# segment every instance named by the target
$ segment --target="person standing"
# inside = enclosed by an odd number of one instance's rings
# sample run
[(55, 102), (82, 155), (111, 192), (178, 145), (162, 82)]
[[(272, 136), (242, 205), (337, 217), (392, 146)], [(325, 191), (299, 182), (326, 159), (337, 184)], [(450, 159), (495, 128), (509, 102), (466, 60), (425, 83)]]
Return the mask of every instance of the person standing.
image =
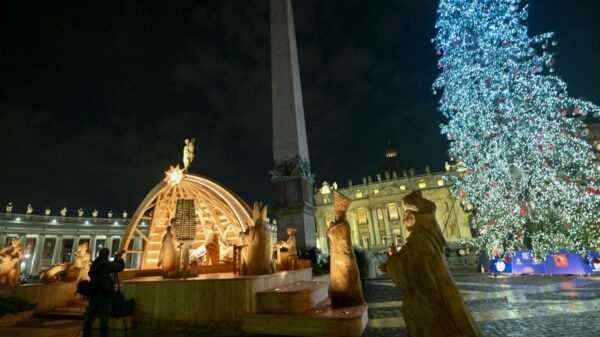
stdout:
[(109, 261), (110, 250), (107, 248), (102, 248), (99, 252), (98, 256), (93, 262), (88, 273), (93, 291), (92, 295), (88, 298), (89, 304), (84, 325), (84, 330), (83, 337), (91, 337), (92, 326), (96, 318), (100, 318), (100, 337), (108, 337), (108, 328), (111, 306), (111, 298), (114, 293), (114, 274), (121, 272), (125, 268), (125, 263), (120, 254), (115, 257), (115, 262)]
[(483, 337), (482, 332), (467, 309), (446, 263), (444, 253), (446, 242), (435, 217), (436, 205), (431, 201), (422, 197), (420, 191), (415, 191), (403, 198), (403, 205), (405, 213), (404, 223), (409, 234), (406, 243), (399, 252), (390, 257), (388, 269), (393, 282), (403, 291), (403, 300), (402, 313), (410, 337)]

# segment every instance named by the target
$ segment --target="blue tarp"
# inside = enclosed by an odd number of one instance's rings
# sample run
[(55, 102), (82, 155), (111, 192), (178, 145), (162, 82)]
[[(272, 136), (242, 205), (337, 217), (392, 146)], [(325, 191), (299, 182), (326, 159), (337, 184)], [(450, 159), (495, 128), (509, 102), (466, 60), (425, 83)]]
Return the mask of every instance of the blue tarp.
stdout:
[(490, 272), (496, 273), (533, 274), (600, 274), (600, 263), (594, 264), (591, 260), (595, 257), (600, 259), (600, 253), (592, 251), (588, 253), (590, 262), (585, 264), (583, 257), (578, 254), (570, 253), (565, 249), (561, 249), (555, 254), (547, 254), (545, 261), (535, 261), (532, 253), (528, 250), (520, 250), (515, 252), (512, 256), (508, 255), (500, 261), (499, 255), (490, 260)]

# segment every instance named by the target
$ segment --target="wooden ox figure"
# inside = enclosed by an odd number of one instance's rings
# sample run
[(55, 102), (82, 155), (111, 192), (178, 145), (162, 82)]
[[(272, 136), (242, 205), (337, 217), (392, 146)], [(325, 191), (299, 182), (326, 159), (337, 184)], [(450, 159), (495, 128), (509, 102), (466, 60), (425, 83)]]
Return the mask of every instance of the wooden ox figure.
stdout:
[(253, 212), (253, 225), (240, 233), (243, 246), (241, 252), (242, 261), (241, 262), (241, 275), (261, 275), (274, 273), (272, 261), (272, 254), (273, 248), (271, 232), (267, 225), (267, 206), (255, 202)]

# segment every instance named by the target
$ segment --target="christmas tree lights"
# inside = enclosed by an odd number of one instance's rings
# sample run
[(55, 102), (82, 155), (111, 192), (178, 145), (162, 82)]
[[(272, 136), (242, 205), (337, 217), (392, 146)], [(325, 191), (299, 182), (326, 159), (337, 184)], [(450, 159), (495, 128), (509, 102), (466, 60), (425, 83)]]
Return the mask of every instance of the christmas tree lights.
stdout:
[(587, 250), (600, 248), (600, 175), (594, 168), (592, 147), (581, 137), (586, 135), (585, 115), (599, 116), (599, 107), (589, 102), (567, 96), (567, 84), (554, 74), (554, 54), (551, 50), (557, 45), (552, 32), (530, 37), (526, 27), (527, 6), (522, 6), (519, 0), (441, 0), (438, 11), (437, 34), (433, 40), (439, 57), (438, 68), (442, 71), (433, 86), (434, 94), (441, 94), (439, 110), (448, 118), (448, 123), (440, 127), (450, 142), (449, 156), (456, 161), (462, 161), (460, 173), (448, 177), (454, 184), (454, 191), (458, 197), (474, 206), (473, 225), (480, 235), (468, 243), (482, 254), (496, 250), (501, 254), (528, 247), (541, 257), (562, 247), (583, 255)]

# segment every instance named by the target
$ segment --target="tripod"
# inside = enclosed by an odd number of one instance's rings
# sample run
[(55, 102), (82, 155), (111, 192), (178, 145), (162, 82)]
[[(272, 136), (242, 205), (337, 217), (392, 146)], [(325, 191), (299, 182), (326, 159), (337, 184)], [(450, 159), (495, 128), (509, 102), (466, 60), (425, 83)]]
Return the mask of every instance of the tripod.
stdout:
[[(118, 273), (115, 273), (114, 276), (114, 283), (117, 287), (117, 289), (116, 293), (120, 301), (121, 295), (121, 290), (120, 281)], [(125, 336), (126, 337), (127, 337), (128, 333), (127, 324), (125, 317), (125, 315), (122, 315), (123, 325)], [(123, 304), (125, 303), (120, 303)]]

